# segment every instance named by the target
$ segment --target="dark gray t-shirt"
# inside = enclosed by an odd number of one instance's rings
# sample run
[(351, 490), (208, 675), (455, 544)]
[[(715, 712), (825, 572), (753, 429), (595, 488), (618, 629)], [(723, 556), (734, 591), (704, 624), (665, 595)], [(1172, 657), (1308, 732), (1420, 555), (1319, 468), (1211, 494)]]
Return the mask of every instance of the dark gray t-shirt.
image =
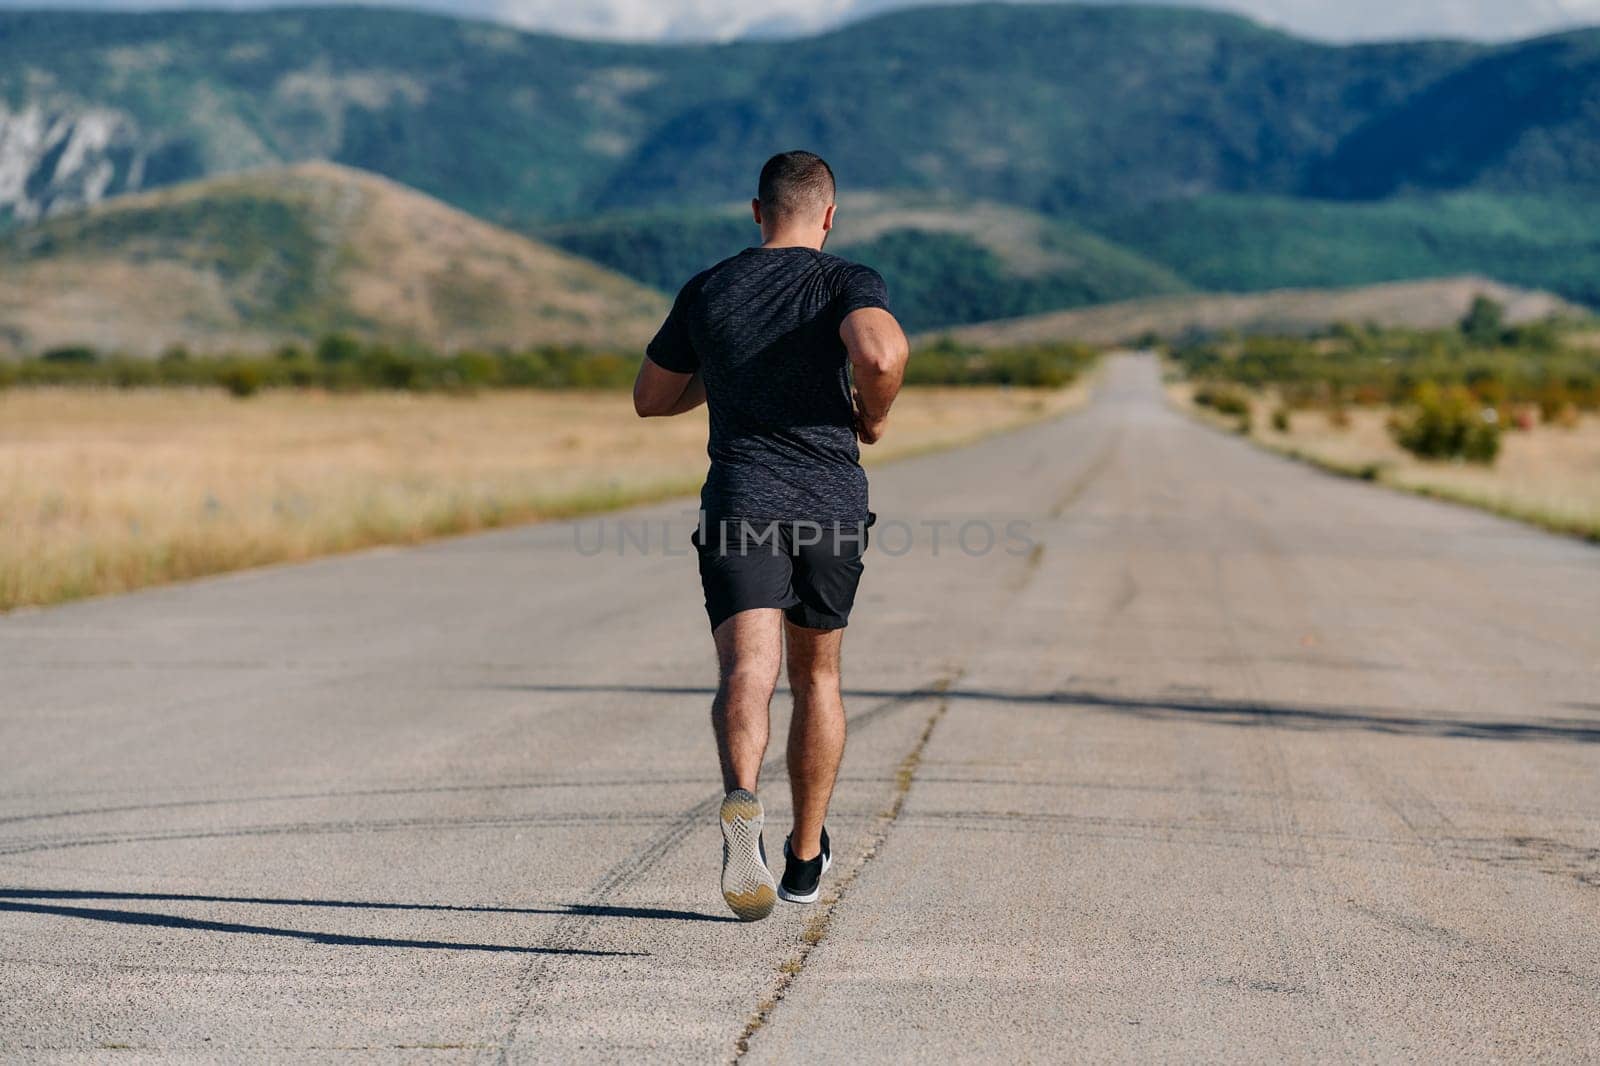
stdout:
[(702, 508), (709, 518), (856, 523), (867, 518), (867, 483), (859, 462), (846, 350), (838, 334), (844, 316), (862, 307), (888, 307), (884, 280), (874, 270), (813, 249), (791, 248), (749, 248), (692, 278), (681, 290), (666, 321), (646, 350), (649, 359), (665, 369), (680, 373), (700, 372), (706, 388), (710, 419), (708, 450), (711, 464), (702, 493)]

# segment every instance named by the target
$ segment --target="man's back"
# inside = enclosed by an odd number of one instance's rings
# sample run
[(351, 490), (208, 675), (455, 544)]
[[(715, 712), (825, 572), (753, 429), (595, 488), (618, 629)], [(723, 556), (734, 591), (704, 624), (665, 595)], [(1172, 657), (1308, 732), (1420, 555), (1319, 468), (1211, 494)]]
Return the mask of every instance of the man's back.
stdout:
[(710, 411), (709, 453), (711, 464), (701, 503), (709, 517), (859, 523), (867, 514), (866, 480), (859, 463), (847, 352), (838, 332), (845, 315), (864, 307), (887, 307), (883, 280), (871, 269), (807, 247), (760, 247), (747, 249), (694, 277), (681, 291), (671, 313), (647, 351), (651, 360), (669, 371), (701, 373)]

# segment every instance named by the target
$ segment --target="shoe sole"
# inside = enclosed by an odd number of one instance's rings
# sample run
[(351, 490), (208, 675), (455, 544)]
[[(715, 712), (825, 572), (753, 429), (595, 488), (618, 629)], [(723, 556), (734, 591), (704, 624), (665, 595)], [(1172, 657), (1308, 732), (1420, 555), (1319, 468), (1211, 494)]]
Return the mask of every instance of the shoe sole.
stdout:
[(820, 874), (817, 888), (807, 895), (794, 894), (786, 891), (780, 882), (777, 890), (779, 897), (788, 902), (800, 904), (807, 904), (815, 902), (820, 897), (821, 876), (826, 874), (831, 865), (831, 856), (824, 856), (822, 868)]
[(721, 886), (724, 900), (735, 915), (743, 921), (756, 921), (766, 918), (776, 906), (777, 884), (760, 853), (764, 814), (760, 801), (749, 791), (737, 790), (725, 796), (720, 808), (720, 824), (724, 842)]

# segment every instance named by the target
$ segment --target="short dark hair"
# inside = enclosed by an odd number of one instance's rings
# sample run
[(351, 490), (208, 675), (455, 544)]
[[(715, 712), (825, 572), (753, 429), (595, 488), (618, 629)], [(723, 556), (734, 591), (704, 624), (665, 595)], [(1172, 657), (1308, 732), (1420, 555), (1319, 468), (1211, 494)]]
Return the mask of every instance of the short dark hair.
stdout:
[(763, 165), (759, 180), (758, 198), (763, 212), (778, 218), (790, 217), (800, 212), (819, 210), (835, 201), (835, 180), (831, 167), (819, 156), (808, 151), (796, 150), (776, 154)]

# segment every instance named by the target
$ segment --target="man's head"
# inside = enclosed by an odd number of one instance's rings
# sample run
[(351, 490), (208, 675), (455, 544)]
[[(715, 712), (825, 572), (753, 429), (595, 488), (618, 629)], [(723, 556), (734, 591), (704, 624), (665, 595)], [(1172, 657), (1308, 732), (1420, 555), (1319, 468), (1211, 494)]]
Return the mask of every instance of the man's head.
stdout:
[(835, 202), (835, 182), (831, 168), (822, 158), (810, 152), (798, 150), (778, 154), (768, 160), (761, 170), (757, 196), (752, 204), (755, 221), (761, 225), (764, 239), (770, 242), (776, 235), (786, 240), (821, 246), (832, 226)]

